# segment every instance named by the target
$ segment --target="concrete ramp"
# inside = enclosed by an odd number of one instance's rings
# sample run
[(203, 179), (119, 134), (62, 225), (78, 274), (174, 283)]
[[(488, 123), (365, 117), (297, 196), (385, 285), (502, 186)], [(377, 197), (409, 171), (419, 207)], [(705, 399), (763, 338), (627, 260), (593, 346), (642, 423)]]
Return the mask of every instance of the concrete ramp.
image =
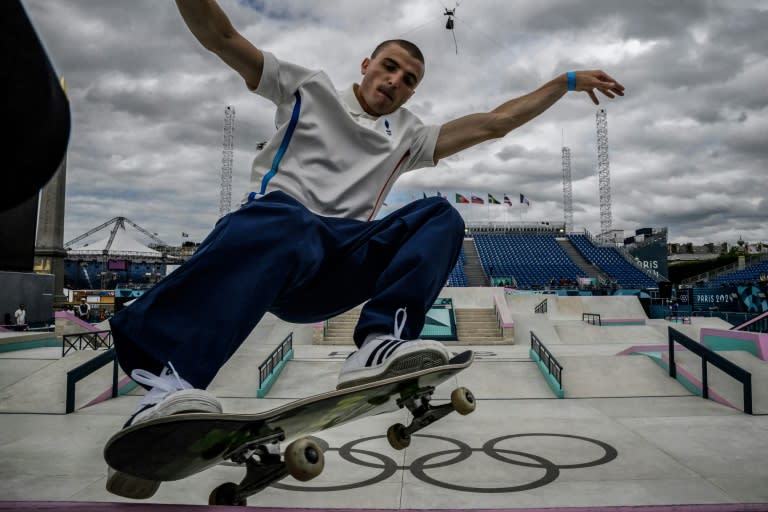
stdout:
[(633, 296), (557, 296), (549, 301), (549, 314), (554, 319), (582, 320), (582, 313), (600, 314), (605, 320), (624, 320), (629, 319), (638, 320), (648, 318), (637, 297)]
[[(103, 351), (88, 350), (69, 353), (66, 357), (53, 361), (36, 361), (37, 367), (31, 367), (31, 374), (0, 389), (0, 412), (13, 413), (33, 413), (64, 414), (66, 407), (66, 390), (67, 372), (103, 353)], [(112, 364), (108, 364), (77, 383), (75, 408), (80, 408), (101, 396), (106, 390), (111, 389), (113, 370)], [(14, 360), (2, 360), (2, 365), (14, 364)], [(120, 371), (118, 379), (125, 377)]]
[(590, 297), (582, 297), (585, 313), (595, 313), (600, 314), (602, 318), (610, 320), (613, 319), (646, 319), (647, 316), (637, 296), (592, 296)]
[(578, 322), (559, 322), (554, 327), (562, 344), (604, 344), (629, 345), (667, 343), (667, 334), (652, 326), (640, 325), (606, 326), (599, 326)]
[(556, 296), (548, 294), (528, 294), (524, 295), (507, 295), (506, 300), (508, 307), (513, 314), (516, 313), (533, 314), (536, 307), (547, 298), (548, 307), (552, 304)]
[(580, 357), (566, 356), (557, 358), (563, 366), (563, 387), (566, 398), (645, 397), (662, 397), (685, 396), (693, 394), (678, 382), (668, 376), (662, 368), (649, 358), (640, 356), (588, 356)]
[(561, 342), (559, 335), (552, 323), (545, 314), (529, 314), (513, 313), (512, 316), (515, 326), (514, 343), (517, 345), (530, 345), (530, 332), (533, 331), (538, 338), (546, 344), (560, 344)]
[(61, 344), (56, 340), (54, 332), (37, 332), (23, 331), (21, 332), (9, 331), (0, 332), (0, 353), (10, 352), (35, 348), (56, 346)]
[(109, 324), (106, 320), (96, 325), (87, 322), (83, 320), (71, 313), (66, 311), (57, 311), (55, 314), (55, 330), (56, 336), (61, 336), (65, 334), (74, 334), (86, 332), (95, 332), (101, 330), (110, 330)]

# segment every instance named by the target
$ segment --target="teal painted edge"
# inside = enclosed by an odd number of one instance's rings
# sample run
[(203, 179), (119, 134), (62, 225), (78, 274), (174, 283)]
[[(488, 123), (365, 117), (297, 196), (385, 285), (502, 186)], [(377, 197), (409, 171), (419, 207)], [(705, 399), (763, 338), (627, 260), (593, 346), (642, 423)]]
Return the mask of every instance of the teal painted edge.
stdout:
[(272, 372), (267, 378), (263, 384), (257, 391), (257, 398), (264, 398), (269, 392), (274, 383), (279, 376), (282, 370), (288, 361), (293, 358), (293, 348), (286, 353), (284, 357), (278, 365), (274, 368)]
[(565, 395), (564, 390), (560, 386), (556, 380), (550, 373), (535, 351), (531, 349), (529, 352), (531, 359), (534, 360), (542, 373), (547, 383), (557, 397), (562, 399)]
[(0, 353), (31, 349), (49, 347), (60, 347), (62, 343), (54, 338), (52, 339), (44, 339), (28, 341), (16, 342), (0, 345)]
[(758, 353), (756, 344), (754, 342), (747, 340), (741, 340), (708, 334), (704, 334), (702, 342), (703, 344), (714, 351), (746, 351), (759, 358), (761, 357)]
[(124, 385), (119, 388), (118, 391), (118, 396), (121, 396), (131, 392), (132, 391), (138, 387), (138, 383), (134, 382), (136, 381), (131, 380)]
[[(703, 394), (702, 390), (678, 371), (676, 374), (676, 380), (688, 391), (697, 396), (702, 396)], [(662, 354), (659, 352), (638, 352), (638, 353), (649, 357), (668, 374), (669, 372), (669, 366), (662, 358)]]

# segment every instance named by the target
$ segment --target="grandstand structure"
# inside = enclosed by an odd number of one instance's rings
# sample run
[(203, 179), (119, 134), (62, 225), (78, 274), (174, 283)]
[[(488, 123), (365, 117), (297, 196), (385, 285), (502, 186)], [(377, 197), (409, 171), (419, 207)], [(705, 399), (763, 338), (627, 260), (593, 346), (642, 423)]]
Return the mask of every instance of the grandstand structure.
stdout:
[(453, 287), (470, 286), (466, 271), (467, 262), (473, 259), (470, 251), (475, 252), (491, 285), (498, 285), (525, 290), (560, 289), (579, 291), (601, 289), (626, 289), (639, 290), (658, 289), (658, 282), (664, 278), (641, 266), (629, 253), (613, 244), (600, 241), (588, 233), (568, 233), (562, 225), (541, 225), (525, 229), (492, 227), (467, 229), (467, 236), (458, 261), (446, 284)]
[[(169, 265), (181, 263), (181, 258), (177, 255), (175, 250), (153, 233), (124, 217), (115, 217), (64, 244), (67, 254), (64, 264), (64, 282), (66, 288), (84, 290), (111, 290), (121, 283), (132, 283), (138, 285), (151, 285), (160, 280), (169, 270)], [(144, 244), (127, 231), (126, 226), (130, 226), (143, 237), (149, 239), (151, 246)], [(99, 233), (107, 233), (102, 237), (94, 240)]]

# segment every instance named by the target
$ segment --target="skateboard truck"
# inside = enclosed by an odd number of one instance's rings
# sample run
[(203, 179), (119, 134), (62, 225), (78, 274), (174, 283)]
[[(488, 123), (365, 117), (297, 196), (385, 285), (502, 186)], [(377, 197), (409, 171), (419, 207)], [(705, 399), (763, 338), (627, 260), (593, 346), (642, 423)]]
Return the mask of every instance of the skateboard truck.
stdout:
[(424, 428), (447, 415), (454, 410), (460, 414), (465, 415), (474, 411), (476, 404), (474, 396), (469, 389), (463, 387), (455, 388), (451, 395), (451, 402), (435, 406), (430, 404), (435, 388), (430, 386), (422, 389), (404, 399), (399, 399), (396, 404), (401, 408), (405, 407), (412, 413), (413, 419), (408, 426), (398, 423), (391, 426), (387, 432), (387, 438), (391, 446), (397, 450), (406, 449), (410, 444), (412, 434)]
[(269, 446), (285, 439), (281, 432), (257, 443), (246, 443), (226, 457), (236, 464), (246, 464), (246, 475), (238, 485), (232, 482), (222, 484), (215, 488), (209, 496), (209, 505), (228, 505), (245, 506), (247, 498), (289, 475), (300, 481), (308, 481), (320, 474), (324, 466), (324, 450), (321, 440), (314, 438), (301, 438), (289, 444), (282, 459), (279, 453), (270, 451)]

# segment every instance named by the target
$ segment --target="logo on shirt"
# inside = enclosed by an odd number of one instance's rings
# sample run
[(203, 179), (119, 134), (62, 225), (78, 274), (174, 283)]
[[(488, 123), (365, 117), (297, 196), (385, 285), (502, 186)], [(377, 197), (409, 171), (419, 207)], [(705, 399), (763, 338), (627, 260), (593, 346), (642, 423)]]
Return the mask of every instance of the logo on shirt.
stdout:
[(385, 131), (387, 135), (391, 136), (392, 134), (392, 132), (390, 128), (390, 124), (388, 120), (386, 118), (384, 121)]

